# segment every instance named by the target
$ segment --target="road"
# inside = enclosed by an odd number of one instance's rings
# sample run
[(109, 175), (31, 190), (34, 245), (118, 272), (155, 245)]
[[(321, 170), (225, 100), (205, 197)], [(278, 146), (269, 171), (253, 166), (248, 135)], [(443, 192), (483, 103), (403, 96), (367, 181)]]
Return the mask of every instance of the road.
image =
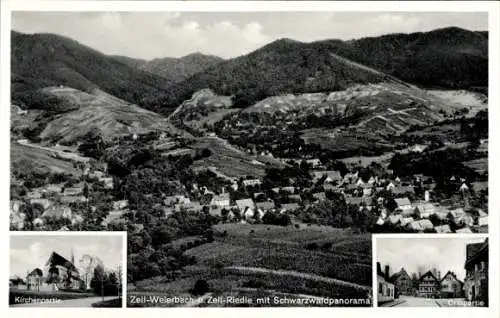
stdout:
[(437, 307), (439, 306), (436, 301), (436, 299), (422, 297), (404, 296), (400, 296), (400, 300), (404, 301), (394, 306), (396, 307)]
[(233, 266), (228, 267), (224, 267), (227, 269), (239, 271), (243, 273), (253, 273), (264, 274), (268, 273), (276, 275), (304, 278), (312, 280), (340, 285), (354, 288), (367, 291), (371, 291), (371, 287), (341, 280), (322, 276), (286, 270), (274, 270), (265, 268), (251, 267)]
[(106, 297), (92, 297), (73, 299), (62, 300), (62, 301), (55, 303), (42, 303), (44, 304), (37, 303), (21, 304), (15, 305), (11, 305), (11, 307), (49, 307), (92, 307), (92, 304), (103, 301), (111, 300), (117, 298), (116, 296), (110, 296)]

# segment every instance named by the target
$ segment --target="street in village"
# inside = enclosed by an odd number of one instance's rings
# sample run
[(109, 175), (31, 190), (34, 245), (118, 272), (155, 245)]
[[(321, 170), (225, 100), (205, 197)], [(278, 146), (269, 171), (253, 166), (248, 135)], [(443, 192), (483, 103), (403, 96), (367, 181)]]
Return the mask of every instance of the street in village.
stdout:
[(436, 299), (423, 297), (405, 296), (400, 296), (399, 298), (389, 302), (380, 305), (380, 307), (461, 307), (461, 306), (465, 307), (469, 306), (467, 302), (463, 298), (455, 299)]

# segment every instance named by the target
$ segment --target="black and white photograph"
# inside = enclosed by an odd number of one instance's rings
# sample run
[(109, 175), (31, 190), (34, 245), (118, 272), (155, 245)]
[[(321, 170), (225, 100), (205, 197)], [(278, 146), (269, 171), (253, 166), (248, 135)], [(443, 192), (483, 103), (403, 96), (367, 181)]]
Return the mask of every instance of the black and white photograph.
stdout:
[(9, 306), (14, 307), (122, 307), (123, 300), (122, 291), (124, 284), (125, 269), (123, 265), (125, 236), (111, 233), (104, 235), (94, 235), (90, 233), (71, 233), (76, 235), (69, 235), (58, 232), (47, 232), (42, 234), (30, 233), (26, 234), (18, 233), (10, 236), (10, 267), (9, 290)]
[[(10, 185), (10, 231), (127, 231), (127, 307), (369, 307), (373, 306), (372, 233), (457, 233), (488, 233), (488, 12), (234, 12), (14, 11), (11, 16)], [(26, 283), (26, 270), (23, 266), (17, 281)], [(68, 260), (71, 244), (58, 255)]]
[(488, 307), (488, 273), (489, 263), (488, 238), (475, 236), (456, 237), (438, 237), (386, 238), (378, 236), (376, 244), (377, 248), (376, 262), (377, 278), (377, 304), (381, 307)]

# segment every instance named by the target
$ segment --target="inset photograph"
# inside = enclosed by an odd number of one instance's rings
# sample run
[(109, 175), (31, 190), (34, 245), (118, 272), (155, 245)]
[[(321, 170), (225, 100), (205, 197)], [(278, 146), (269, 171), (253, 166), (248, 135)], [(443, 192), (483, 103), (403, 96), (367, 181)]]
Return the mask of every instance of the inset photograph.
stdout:
[(66, 233), (48, 232), (42, 234), (31, 232), (20, 232), (10, 236), (10, 260), (9, 303), (10, 307), (122, 307), (123, 279), (125, 270), (123, 266), (125, 234), (120, 233), (104, 233), (94, 234), (74, 232), (70, 234)]
[(377, 282), (377, 306), (382, 307), (488, 307), (488, 238), (478, 236), (458, 237), (447, 237), (419, 238), (415, 237), (411, 238), (392, 237), (388, 238), (376, 238)]

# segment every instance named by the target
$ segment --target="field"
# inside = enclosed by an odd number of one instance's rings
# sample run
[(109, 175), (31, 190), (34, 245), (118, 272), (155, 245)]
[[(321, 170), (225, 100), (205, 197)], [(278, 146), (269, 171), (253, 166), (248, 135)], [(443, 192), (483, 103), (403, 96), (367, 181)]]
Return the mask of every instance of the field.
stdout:
[(198, 149), (208, 148), (213, 153), (209, 157), (196, 161), (194, 165), (196, 167), (214, 167), (221, 173), (229, 177), (237, 178), (246, 175), (260, 177), (264, 176), (266, 167), (271, 167), (284, 166), (278, 160), (266, 157), (254, 157), (235, 148), (222, 139), (215, 137), (205, 137), (197, 140), (197, 142), (191, 147)]
[(468, 167), (474, 170), (478, 173), (480, 174), (484, 174), (488, 172), (488, 157), (483, 157), (485, 158), (481, 158), (465, 162), (463, 164)]
[(82, 171), (74, 167), (72, 162), (55, 158), (51, 154), (49, 151), (38, 148), (34, 148), (19, 144), (16, 142), (11, 142), (11, 166), (13, 171), (18, 171), (24, 173), (31, 171), (35, 171), (70, 174), (74, 176), (80, 176)]
[[(303, 225), (298, 228), (291, 226), (286, 227), (267, 225), (231, 224), (222, 224), (214, 226), (215, 241), (189, 249), (185, 253), (196, 258), (196, 265), (185, 267), (173, 281), (161, 277), (145, 280), (129, 286), (128, 295), (157, 295), (192, 297), (189, 292), (197, 280), (202, 279), (208, 282), (215, 296), (255, 297), (277, 296), (303, 298), (325, 297), (340, 298), (365, 298), (371, 287), (371, 241), (369, 235), (354, 234), (347, 230), (321, 226), (309, 226)], [(213, 306), (205, 301), (196, 306)], [(307, 246), (314, 243), (319, 247), (312, 249)]]
[(46, 127), (40, 135), (41, 139), (62, 142), (73, 143), (93, 130), (97, 130), (104, 139), (108, 139), (120, 135), (129, 135), (133, 133), (145, 133), (156, 130), (167, 131), (172, 134), (185, 135), (189, 137), (186, 133), (175, 128), (162, 116), (153, 112), (146, 110), (98, 90), (94, 90), (93, 94), (89, 94), (73, 89), (62, 90), (64, 91), (50, 90), (53, 95), (63, 98), (68, 102), (80, 106), (80, 102), (86, 105), (76, 110), (65, 113), (48, 123)]

